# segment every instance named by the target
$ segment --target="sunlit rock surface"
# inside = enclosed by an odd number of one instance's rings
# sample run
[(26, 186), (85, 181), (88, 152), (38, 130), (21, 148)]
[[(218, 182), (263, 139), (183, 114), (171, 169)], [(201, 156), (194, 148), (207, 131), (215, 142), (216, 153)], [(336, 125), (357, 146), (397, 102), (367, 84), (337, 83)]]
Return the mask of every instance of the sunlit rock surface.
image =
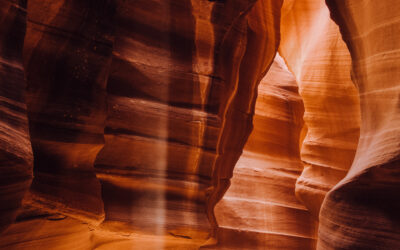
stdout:
[[(97, 176), (101, 182), (102, 192), (106, 218), (102, 226), (116, 231), (122, 230), (160, 235), (177, 235), (181, 237), (207, 239), (210, 227), (205, 210), (205, 191), (210, 185), (213, 163), (216, 157), (217, 134), (221, 131), (221, 119), (215, 114), (207, 112), (207, 108), (216, 104), (208, 99), (208, 91), (212, 85), (222, 86), (221, 82), (213, 82), (212, 73), (212, 40), (206, 37), (214, 34), (209, 28), (206, 32), (196, 33), (198, 21), (210, 22), (212, 3), (206, 3), (198, 7), (205, 17), (197, 17), (193, 14), (194, 8), (189, 0), (177, 1), (117, 1), (115, 41), (107, 89), (108, 112), (105, 130), (106, 145), (98, 155), (95, 166)], [(204, 52), (203, 65), (196, 67), (196, 42), (205, 41), (208, 53)], [(209, 135), (212, 139), (205, 138), (205, 131), (209, 131)]]
[(361, 1), (326, 1), (329, 5), (333, 19), (337, 22), (352, 56), (352, 78), (359, 91), (361, 108), (361, 123), (360, 138), (355, 159), (346, 177), (330, 191), (322, 206), (320, 217), (321, 222), (320, 236), (317, 249), (400, 249), (400, 218), (398, 214), (400, 210), (400, 173), (399, 162), (400, 146), (399, 142), (400, 132), (400, 87), (399, 83), (400, 75), (400, 42), (400, 22), (399, 17), (400, 5), (399, 1)]
[(268, 68), (277, 49), (280, 1), (229, 1), (225, 4), (204, 2), (196, 3), (189, 1), (173, 2), (147, 1), (123, 2), (118, 3), (113, 58), (107, 87), (108, 113), (105, 131), (106, 145), (97, 157), (95, 168), (101, 183), (106, 219), (101, 227), (115, 231), (122, 230), (160, 235), (173, 235), (177, 237), (193, 239), (199, 246), (209, 238), (213, 238), (216, 225), (212, 209), (225, 191), (233, 168), (250, 131), (254, 100), (254, 91), (261, 76)]
[(400, 184), (398, 167), (399, 143), (398, 66), (400, 4), (395, 1), (304, 0), (70, 0), (0, 0), (0, 249), (306, 249), (400, 249), (400, 220), (397, 212), (400, 208)]
[(329, 18), (329, 10), (323, 1), (315, 0), (297, 0), (295, 1), (285, 1), (282, 11), (282, 23), (281, 32), (282, 39), (279, 50), (296, 79), (299, 87), (299, 93), (303, 101), (305, 110), (304, 117), (305, 126), (304, 130), (305, 136), (301, 149), (301, 159), (304, 165), (304, 169), (296, 184), (296, 195), (316, 218), (318, 218), (321, 204), (327, 192), (345, 176), (353, 161), (358, 142), (360, 122), (360, 113), (358, 92), (350, 78), (351, 58), (346, 46), (341, 37), (338, 26)]
[[(278, 47), (281, 1), (229, 1), (225, 2), (195, 1), (103, 1), (99, 3), (92, 1), (32, 1), (28, 3), (28, 26), (24, 49), (25, 69), (28, 87), (28, 107), (33, 150), (35, 157), (35, 179), (25, 203), (49, 213), (58, 212), (92, 225), (99, 230), (113, 234), (159, 236), (155, 248), (164, 248), (177, 241), (196, 247), (215, 243), (217, 225), (213, 209), (227, 189), (235, 164), (250, 133), (258, 82), (270, 66)], [(36, 216), (27, 216), (22, 222)]]
[(253, 118), (254, 129), (235, 168), (231, 186), (221, 201), (216, 207), (216, 216), (220, 227), (219, 232), (219, 247), (229, 249), (315, 249), (317, 229), (317, 221), (313, 220), (309, 212), (295, 197), (295, 184), (303, 168), (300, 158), (299, 145), (301, 138), (301, 131), (303, 124), (303, 104), (298, 92), (296, 81), (287, 68), (282, 58), (278, 55), (267, 74), (261, 81), (259, 86), (254, 119)]

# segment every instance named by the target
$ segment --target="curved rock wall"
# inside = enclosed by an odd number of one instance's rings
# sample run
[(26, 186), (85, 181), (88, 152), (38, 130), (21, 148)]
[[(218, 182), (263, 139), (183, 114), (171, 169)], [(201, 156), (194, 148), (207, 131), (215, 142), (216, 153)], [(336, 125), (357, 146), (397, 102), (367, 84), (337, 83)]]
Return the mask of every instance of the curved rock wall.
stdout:
[(26, 6), (23, 1), (5, 0), (0, 0), (0, 118), (0, 212), (0, 231), (13, 222), (17, 213), (17, 209), (21, 206), (21, 201), (30, 185), (32, 177), (32, 166), (33, 160), (31, 147), (28, 130), (28, 121), (26, 111), (25, 91), (26, 85), (22, 61), (22, 54), (23, 44), (26, 26)]
[[(191, 240), (198, 246), (211, 236), (211, 244), (215, 235), (216, 224), (213, 209), (228, 187), (234, 165), (250, 132), (258, 82), (268, 68), (276, 52), (279, 40), (279, 20), (281, 1), (234, 0), (225, 2), (193, 1), (151, 1), (126, 2), (122, 1), (40, 1), (30, 0), (28, 8), (28, 30), (24, 46), (25, 68), (28, 84), (28, 105), (31, 138), (35, 160), (35, 178), (26, 204), (62, 213), (96, 225), (105, 215), (105, 221), (100, 228), (129, 234), (135, 232), (153, 235), (166, 235), (172, 239)], [(103, 128), (106, 141), (104, 149), (99, 152), (103, 145)], [(96, 156), (96, 178), (92, 168)]]
[[(220, 106), (219, 113), (223, 118), (222, 123), (223, 129), (218, 138), (217, 150), (218, 156), (213, 168), (213, 186), (208, 196), (207, 212), (214, 227), (217, 223), (213, 215), (213, 210), (216, 203), (222, 198), (230, 184), (230, 179), (233, 173), (233, 169), (242, 152), (244, 146), (252, 129), (252, 121), (254, 113), (258, 85), (272, 63), (276, 53), (280, 38), (279, 30), (280, 22), (280, 12), (282, 1), (262, 0), (256, 2), (251, 9), (244, 9), (249, 11), (246, 17), (235, 19), (232, 26), (230, 26), (216, 52), (216, 64), (215, 74), (225, 82), (230, 83), (225, 91), (229, 95), (216, 96), (217, 99), (223, 98), (225, 106)], [(236, 3), (232, 3), (223, 8), (234, 9), (238, 11)], [(242, 59), (237, 62), (231, 58)], [(241, 48), (241, 50), (234, 50), (230, 48)], [(240, 40), (241, 34), (246, 34)]]
[(338, 26), (329, 18), (329, 10), (323, 1), (315, 0), (297, 0), (295, 1), (285, 1), (282, 12), (282, 39), (279, 50), (282, 56), (295, 76), (299, 87), (299, 93), (303, 100), (305, 109), (304, 120), (307, 131), (301, 149), (301, 159), (304, 165), (304, 169), (296, 184), (296, 195), (307, 207), (314, 216), (318, 219), (321, 204), (327, 192), (345, 176), (352, 163), (358, 143), (360, 120), (359, 99), (356, 88), (350, 78), (351, 59), (348, 51), (341, 37)]
[[(400, 4), (393, 1), (343, 0), (327, 0), (328, 7), (321, 0), (285, 0), (262, 0), (59, 0), (0, 0), (0, 212), (0, 249), (197, 249), (201, 247), (219, 249), (400, 249), (399, 208), (399, 144), (398, 37)], [(21, 201), (32, 180), (32, 161), (34, 178), (29, 194)], [(275, 57), (278, 46), (281, 57)]]
[(399, 141), (400, 129), (399, 94), (400, 90), (398, 80), (400, 76), (399, 37), (400, 22), (398, 14), (400, 10), (400, 3), (396, 1), (327, 1), (333, 18), (338, 24), (352, 57), (352, 78), (359, 91), (361, 108), (361, 125), (360, 138), (355, 159), (346, 177), (329, 192), (322, 206), (320, 217), (320, 229), (318, 249), (400, 249), (400, 232), (398, 211), (400, 211), (400, 202), (399, 195), (400, 189), (399, 160), (400, 148)]
[(317, 228), (317, 221), (313, 220), (309, 212), (295, 197), (295, 184), (303, 168), (300, 158), (299, 142), (303, 123), (303, 104), (294, 78), (287, 68), (282, 58), (277, 55), (270, 69), (259, 85), (254, 117), (253, 122), (254, 128), (244, 148), (244, 152), (235, 167), (231, 186), (216, 207), (216, 216), (220, 227), (218, 248), (239, 249), (315, 249)]
[(106, 101), (105, 89), (111, 60), (114, 6), (113, 1), (53, 1), (32, 0), (28, 1), (28, 24), (24, 47), (25, 70), (28, 83), (28, 95), (27, 100), (31, 139), (34, 156), (34, 170), (35, 176), (32, 186), (33, 199), (45, 205), (84, 219), (99, 221), (104, 217), (100, 192), (100, 186), (93, 170), (95, 157), (104, 144), (103, 132), (104, 128)]
[[(149, 1), (117, 1), (115, 44), (107, 89), (108, 114), (105, 131), (106, 145), (96, 158), (96, 173), (101, 182), (106, 219), (102, 226), (107, 229), (132, 231), (160, 235), (206, 239), (210, 230), (204, 207), (205, 199), (205, 190), (209, 184), (215, 153), (215, 140), (203, 140), (206, 125), (215, 139), (220, 129), (220, 118), (213, 114), (206, 112), (205, 108), (213, 104), (205, 99), (211, 78), (210, 71), (201, 76), (195, 67), (196, 39), (205, 39), (210, 33), (195, 33), (197, 23), (190, 0), (180, 1)], [(211, 4), (206, 3), (201, 11), (211, 11)], [(211, 63), (205, 58), (206, 68)]]
[(146, 1), (118, 2), (114, 52), (107, 89), (108, 95), (108, 116), (105, 130), (107, 143), (96, 159), (96, 173), (101, 182), (106, 219), (102, 226), (106, 229), (131, 231), (193, 239), (198, 244), (213, 235), (216, 225), (213, 212), (213, 207), (226, 190), (235, 163), (250, 132), (256, 87), (261, 76), (268, 68), (277, 49), (280, 1), (233, 1), (211, 3), (207, 2), (182, 1), (178, 3), (173, 1)]

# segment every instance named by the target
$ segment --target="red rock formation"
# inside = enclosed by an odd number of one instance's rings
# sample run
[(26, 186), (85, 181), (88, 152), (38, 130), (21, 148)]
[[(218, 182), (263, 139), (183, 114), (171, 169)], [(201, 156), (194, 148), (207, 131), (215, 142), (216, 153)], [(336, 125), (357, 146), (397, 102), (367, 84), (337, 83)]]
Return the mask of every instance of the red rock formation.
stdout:
[(333, 18), (338, 24), (352, 56), (352, 78), (359, 91), (361, 108), (361, 125), (360, 138), (354, 162), (345, 178), (330, 191), (323, 204), (320, 217), (321, 227), (319, 236), (318, 249), (400, 249), (400, 232), (398, 211), (400, 211), (400, 179), (399, 158), (400, 150), (399, 137), (400, 133), (399, 118), (399, 86), (398, 82), (400, 69), (399, 45), (399, 35), (400, 23), (399, 19), (400, 3), (396, 1), (362, 1), (327, 1)]
[(22, 1), (2, 0), (0, 2), (0, 212), (0, 232), (8, 225), (13, 222), (22, 199), (30, 184), (32, 177), (32, 152), (28, 132), (28, 122), (26, 113), (25, 94), (25, 90), (26, 84), (24, 78), (24, 73), (22, 63), (22, 55), (23, 41), (25, 33), (26, 19), (26, 7)]
[(297, 91), (297, 85), (293, 76), (288, 70), (281, 57), (277, 56), (269, 71), (259, 85), (254, 119), (253, 120), (254, 128), (244, 149), (245, 150), (235, 167), (232, 184), (225, 196), (216, 207), (216, 215), (220, 226), (219, 233), (220, 247), (232, 249), (315, 249), (316, 241), (316, 228), (317, 224), (305, 207), (295, 197), (295, 184), (303, 168), (299, 153), (300, 134), (303, 124), (303, 103)]
[[(200, 83), (198, 73), (193, 70), (195, 43), (195, 22), (190, 1), (173, 2), (169, 1), (119, 1), (116, 16), (115, 44), (107, 89), (108, 95), (108, 113), (105, 132), (106, 144), (96, 159), (96, 173), (102, 184), (102, 196), (105, 207), (106, 220), (103, 227), (115, 230), (124, 230), (149, 234), (172, 235), (183, 238), (206, 238), (210, 229), (204, 209), (201, 204), (205, 202), (204, 190), (206, 189), (215, 155), (215, 141), (203, 141), (204, 128), (207, 120), (215, 138), (219, 129), (219, 117), (205, 112), (204, 107), (209, 105), (204, 96), (208, 86)], [(203, 75), (208, 81), (211, 76)]]
[[(259, 79), (269, 66), (277, 48), (278, 40), (277, 36), (280, 2), (259, 1), (252, 7), (255, 1), (229, 1), (225, 3), (193, 3), (187, 0), (179, 3), (152, 1), (119, 3), (117, 10), (117, 25), (113, 61), (107, 89), (109, 108), (106, 126), (106, 145), (97, 157), (96, 164), (97, 177), (101, 180), (106, 217), (103, 228), (173, 236), (193, 239), (199, 245), (212, 235), (216, 225), (213, 213), (213, 207), (226, 190), (234, 166), (250, 131), (253, 108), (255, 97), (254, 92)], [(203, 28), (214, 28), (204, 33)]]
[[(43, 1), (30, 0), (28, 10), (29, 20), (25, 46), (25, 67), (28, 83), (28, 105), (31, 137), (35, 159), (35, 175), (31, 197), (26, 201), (47, 210), (51, 209), (91, 223), (101, 220), (104, 201), (106, 219), (101, 228), (149, 234), (160, 234), (175, 238), (192, 239), (198, 246), (214, 233), (216, 225), (213, 209), (226, 190), (236, 161), (250, 132), (257, 84), (273, 59), (278, 45), (279, 19), (281, 1), (228, 1), (224, 3), (194, 2), (130, 2), (116, 1), (115, 44), (113, 48), (114, 26), (111, 2)], [(108, 108), (106, 126), (106, 145), (100, 154), (104, 117), (104, 89), (107, 82)], [(102, 183), (101, 200), (97, 181), (92, 171), (93, 160), (97, 155), (96, 174)]]
[(98, 221), (104, 217), (99, 184), (93, 171), (95, 157), (104, 144), (103, 132), (106, 113), (105, 87), (107, 82), (112, 49), (113, 7), (112, 1), (41, 1), (30, 0), (28, 4), (28, 25), (24, 51), (25, 68), (28, 84), (28, 107), (31, 139), (34, 156), (34, 168), (35, 176), (32, 186), (34, 199), (51, 208), (56, 208), (72, 215)]
[[(214, 218), (210, 218), (210, 214), (212, 215), (215, 204), (221, 199), (229, 186), (234, 167), (241, 154), (245, 143), (252, 129), (252, 120), (254, 112), (258, 84), (269, 68), (275, 56), (279, 42), (280, 12), (282, 1), (268, 0), (257, 1), (249, 11), (247, 18), (237, 19), (226, 34), (217, 52), (215, 74), (227, 83), (231, 83), (228, 89), (230, 96), (222, 96), (226, 101), (227, 106), (221, 105), (219, 113), (223, 118), (223, 129), (218, 139), (217, 149), (218, 157), (213, 168), (213, 187), (209, 196), (207, 207), (210, 220), (215, 227), (216, 222)], [(232, 55), (231, 49), (239, 45), (246, 45), (241, 50)], [(235, 40), (239, 37), (241, 31), (246, 34), (245, 39), (241, 41)], [(224, 9), (236, 8), (238, 5), (226, 5)], [(240, 65), (230, 58), (236, 59), (241, 58)], [(245, 26), (241, 29), (235, 25), (240, 25)], [(233, 41), (237, 41), (238, 45), (236, 45)], [(222, 98), (218, 96), (214, 98)]]
[[(398, 34), (400, 5), (393, 1), (337, 1), (294, 0), (271, 0), (58, 0), (0, 0), (0, 249), (196, 249), (201, 248), (220, 249), (399, 249), (399, 173), (397, 169), (399, 152), (398, 109)], [(32, 180), (32, 160), (35, 176), (29, 194), (21, 201)], [(277, 56), (271, 69), (278, 48), (284, 62)], [(27, 100), (23, 97), (27, 86)]]
[(301, 159), (304, 165), (304, 169), (296, 184), (296, 195), (318, 219), (321, 204), (326, 193), (345, 176), (352, 163), (357, 146), (360, 122), (359, 100), (356, 88), (350, 78), (350, 72), (351, 62), (349, 53), (341, 37), (338, 27), (329, 17), (329, 11), (324, 2), (317, 0), (297, 0), (295, 1), (286, 1), (282, 11), (282, 39), (279, 50), (298, 82), (300, 95), (303, 99), (305, 111), (304, 120), (307, 131), (301, 150)]

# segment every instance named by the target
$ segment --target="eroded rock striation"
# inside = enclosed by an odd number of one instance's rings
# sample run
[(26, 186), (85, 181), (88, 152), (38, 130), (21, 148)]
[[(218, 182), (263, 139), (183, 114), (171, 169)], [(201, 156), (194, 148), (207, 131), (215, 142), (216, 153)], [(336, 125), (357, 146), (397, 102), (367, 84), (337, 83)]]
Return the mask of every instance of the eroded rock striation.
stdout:
[(109, 106), (105, 132), (106, 143), (96, 160), (96, 173), (102, 184), (102, 192), (106, 218), (103, 227), (109, 229), (174, 235), (198, 240), (200, 244), (214, 235), (216, 225), (213, 209), (228, 187), (234, 165), (250, 132), (255, 97), (254, 92), (259, 79), (269, 66), (277, 49), (280, 1), (230, 1), (223, 3), (214, 3), (187, 1), (175, 1), (119, 2), (117, 10), (117, 25), (113, 58), (107, 89)]
[(310, 213), (303, 204), (296, 199), (295, 192), (295, 183), (304, 168), (300, 159), (301, 132), (303, 125), (303, 105), (294, 76), (289, 72), (282, 58), (277, 55), (270, 69), (259, 85), (254, 118), (253, 120), (254, 128), (247, 142), (243, 153), (235, 167), (231, 186), (221, 201), (216, 207), (216, 215), (219, 225), (219, 247), (234, 249), (315, 249), (318, 222), (312, 218)]
[(32, 177), (32, 165), (33, 161), (31, 145), (29, 140), (28, 121), (26, 112), (25, 91), (26, 85), (24, 77), (24, 71), (22, 63), (22, 54), (23, 44), (26, 26), (26, 6), (23, 1), (1, 0), (0, 3), (0, 232), (7, 226), (13, 222), (17, 214), (17, 210), (25, 193), (29, 188)]
[(34, 0), (0, 0), (0, 249), (335, 249), (400, 249), (399, 209), (399, 138), (398, 37), (400, 5), (394, 1), (282, 0)]
[(400, 232), (398, 212), (400, 208), (400, 200), (398, 195), (400, 190), (399, 147), (399, 94), (400, 90), (398, 81), (400, 64), (399, 49), (399, 35), (400, 23), (398, 14), (400, 9), (400, 3), (393, 1), (327, 1), (333, 18), (339, 26), (352, 58), (352, 78), (359, 91), (361, 111), (361, 126), (359, 142), (353, 164), (345, 178), (330, 191), (322, 206), (318, 249), (364, 249), (368, 248), (379, 249), (400, 249)]
[(295, 1), (286, 1), (282, 11), (282, 39), (279, 50), (296, 79), (299, 87), (299, 92), (304, 104), (304, 133), (306, 134), (301, 147), (301, 159), (304, 165), (304, 169), (296, 184), (296, 195), (307, 207), (314, 217), (318, 218), (321, 205), (327, 192), (345, 176), (352, 163), (357, 148), (360, 126), (360, 112), (358, 92), (350, 78), (351, 58), (337, 26), (329, 17), (329, 10), (323, 1), (307, 0), (297, 0)]
[(28, 24), (24, 47), (24, 59), (28, 90), (27, 100), (31, 139), (34, 156), (34, 169), (35, 177), (31, 188), (33, 199), (45, 205), (85, 219), (100, 222), (104, 216), (99, 183), (93, 171), (94, 160), (104, 144), (103, 132), (106, 115), (106, 94), (105, 90), (109, 72), (113, 42), (113, 19), (115, 4), (111, 1), (41, 1), (29, 0), (28, 5)]

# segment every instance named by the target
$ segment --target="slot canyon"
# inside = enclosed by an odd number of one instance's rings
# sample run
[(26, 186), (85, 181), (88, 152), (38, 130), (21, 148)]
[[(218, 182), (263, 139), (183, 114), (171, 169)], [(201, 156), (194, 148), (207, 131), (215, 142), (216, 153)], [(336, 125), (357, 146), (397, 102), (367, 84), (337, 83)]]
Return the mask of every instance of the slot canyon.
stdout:
[(0, 249), (30, 250), (199, 249), (230, 250), (250, 249), (283, 250), (400, 250), (400, 1), (392, 0), (0, 0)]

